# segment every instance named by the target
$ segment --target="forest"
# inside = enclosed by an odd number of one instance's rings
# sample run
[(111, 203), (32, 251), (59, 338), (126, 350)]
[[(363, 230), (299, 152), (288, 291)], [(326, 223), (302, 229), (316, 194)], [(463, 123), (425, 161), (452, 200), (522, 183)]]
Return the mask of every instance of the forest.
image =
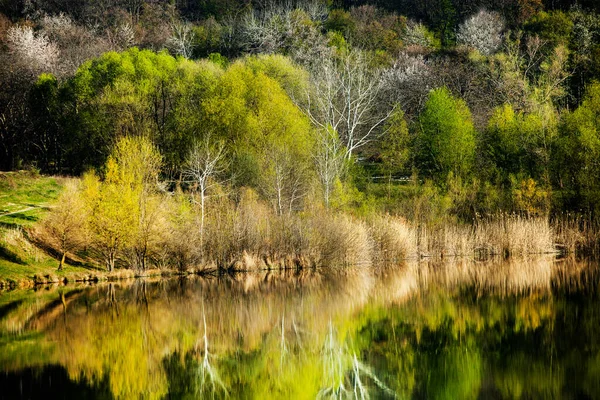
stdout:
[(0, 171), (28, 170), (46, 175), (70, 176), (59, 201), (41, 225), (31, 232), (32, 239), (55, 249), (62, 264), (99, 260), (111, 271), (119, 266), (143, 269), (168, 265), (184, 269), (194, 266), (246, 269), (253, 267), (356, 264), (432, 255), (515, 254), (581, 249), (584, 230), (596, 225), (600, 196), (600, 9), (597, 1), (545, 0), (403, 0), (399, 1), (139, 0), (0, 0)]

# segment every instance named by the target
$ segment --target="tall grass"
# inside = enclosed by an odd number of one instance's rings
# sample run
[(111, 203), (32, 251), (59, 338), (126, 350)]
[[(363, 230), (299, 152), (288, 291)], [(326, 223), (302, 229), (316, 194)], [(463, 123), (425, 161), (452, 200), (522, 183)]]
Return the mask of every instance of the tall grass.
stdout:
[(418, 230), (402, 219), (386, 215), (372, 217), (369, 222), (369, 230), (374, 246), (374, 257), (375, 261), (387, 263), (396, 263), (408, 259), (415, 258), (419, 255), (418, 248), (419, 240)]
[(501, 256), (505, 257), (555, 253), (555, 234), (548, 220), (544, 218), (526, 218), (514, 215), (504, 215), (499, 217), (476, 221), (473, 225), (446, 224), (439, 226), (422, 228), (419, 237), (420, 247), (426, 256), (435, 257), (442, 257), (470, 256), (480, 259), (485, 259), (492, 256)]
[[(207, 271), (227, 270), (232, 271), (247, 271), (261, 269), (297, 269), (311, 267), (325, 267), (364, 266), (378, 264), (398, 264), (404, 261), (427, 258), (468, 257), (479, 259), (495, 256), (511, 257), (554, 252), (555, 234), (547, 219), (505, 215), (478, 221), (470, 225), (447, 223), (432, 226), (415, 224), (399, 217), (377, 214), (360, 217), (316, 207), (308, 211), (280, 215), (251, 189), (242, 189), (234, 194), (221, 193), (210, 200), (205, 209), (203, 226), (199, 222), (201, 217), (199, 208), (182, 193), (161, 198), (155, 214), (145, 231), (144, 243), (147, 247), (148, 266), (143, 268), (176, 268), (182, 270)], [(136, 239), (140, 235), (132, 235), (133, 240), (119, 242), (117, 264), (123, 267), (135, 269), (140, 267), (132, 255), (139, 243)], [(72, 250), (75, 255), (95, 255), (94, 246), (98, 241), (91, 238), (78, 241), (79, 247)], [(46, 238), (49, 247), (55, 246), (55, 241)], [(47, 232), (39, 238), (47, 237), (51, 234)]]
[(553, 222), (553, 226), (556, 232), (556, 239), (558, 247), (563, 253), (577, 254), (587, 256), (596, 256), (600, 255), (600, 220), (590, 215), (574, 213), (563, 213), (555, 216)]

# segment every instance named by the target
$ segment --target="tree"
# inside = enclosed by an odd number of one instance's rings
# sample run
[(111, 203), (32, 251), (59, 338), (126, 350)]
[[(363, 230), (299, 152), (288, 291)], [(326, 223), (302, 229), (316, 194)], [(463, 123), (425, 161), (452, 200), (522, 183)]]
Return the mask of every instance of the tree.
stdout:
[(52, 16), (45, 15), (41, 20), (42, 31), (51, 43), (55, 44), (59, 52), (60, 56), (56, 61), (56, 67), (52, 70), (56, 76), (62, 79), (72, 76), (81, 65), (88, 60), (97, 57), (111, 49), (109, 41), (105, 38), (84, 26), (76, 23), (67, 15), (62, 13)]
[(73, 78), (60, 87), (66, 98), (62, 101), (65, 106), (65, 136), (70, 139), (64, 156), (66, 165), (77, 172), (90, 167), (99, 167), (105, 163), (112, 145), (118, 136), (150, 136), (165, 153), (167, 165), (171, 166), (183, 159), (191, 140), (187, 135), (192, 129), (182, 129), (181, 125), (188, 116), (184, 109), (188, 107), (192, 111), (196, 112), (199, 106), (193, 106), (190, 97), (196, 96), (198, 87), (206, 82), (201, 72), (204, 68), (184, 59), (176, 59), (166, 52), (157, 53), (133, 48), (120, 53), (109, 52), (96, 59), (88, 61), (81, 66)]
[(155, 240), (160, 233), (157, 224), (159, 213), (159, 205), (152, 194), (158, 183), (158, 173), (160, 169), (161, 157), (148, 139), (141, 137), (124, 137), (117, 142), (106, 163), (104, 180), (100, 181), (94, 173), (89, 173), (84, 176), (83, 195), (87, 205), (90, 218), (89, 224), (94, 248), (102, 255), (109, 271), (114, 270), (117, 258), (122, 251), (132, 250), (134, 254), (134, 267), (145, 269), (150, 240)]
[[(288, 209), (283, 204), (289, 204), (289, 197), (294, 191), (295, 182), (305, 182), (311, 168), (311, 152), (314, 148), (314, 134), (309, 121), (287, 95), (279, 81), (291, 91), (298, 85), (302, 85), (303, 74), (281, 62), (282, 58), (278, 56), (262, 56), (241, 60), (231, 65), (220, 78), (214, 93), (203, 104), (203, 111), (206, 116), (205, 125), (210, 127), (216, 139), (224, 141), (231, 154), (230, 172), (235, 176), (234, 183), (259, 189), (273, 204), (277, 204), (277, 192), (284, 196), (279, 199), (283, 209)], [(284, 185), (286, 189), (276, 190), (278, 174), (279, 184)], [(292, 179), (294, 175), (298, 178), (301, 171), (307, 171), (300, 180)], [(299, 207), (297, 195), (294, 196), (293, 208)], [(272, 163), (277, 160), (277, 167)]]
[(516, 39), (506, 42), (506, 52), (498, 54), (492, 58), (489, 78), (495, 87), (503, 103), (509, 103), (519, 110), (526, 111), (534, 111), (538, 108), (548, 105), (555, 106), (566, 96), (566, 83), (573, 73), (568, 69), (569, 51), (563, 44), (548, 47), (548, 43), (536, 36), (524, 38), (524, 46), (522, 42), (523, 37), (518, 35)]
[(279, 5), (275, 2), (269, 2), (263, 7), (252, 10), (244, 15), (240, 21), (233, 21), (233, 29), (237, 31), (239, 46), (245, 52), (252, 54), (268, 54), (281, 53), (290, 55), (295, 61), (305, 65), (315, 62), (320, 55), (327, 52), (328, 48), (325, 36), (320, 32), (321, 20), (327, 13), (324, 4), (318, 1), (310, 1), (306, 2), (283, 2)]
[(284, 134), (272, 139), (267, 145), (267, 151), (261, 161), (262, 177), (259, 184), (265, 197), (270, 200), (277, 215), (290, 214), (294, 211), (301, 209), (301, 199), (305, 197), (309, 189), (312, 169), (308, 161), (312, 150), (312, 136), (307, 136), (300, 138), (293, 138)]
[(315, 152), (313, 156), (319, 180), (322, 186), (325, 205), (329, 207), (331, 198), (336, 182), (339, 182), (343, 175), (344, 170), (346, 166), (346, 150), (340, 140), (337, 133), (333, 127), (329, 126), (318, 130)]
[(434, 6), (430, 8), (432, 23), (440, 38), (442, 46), (449, 46), (454, 44), (455, 40), (455, 34), (457, 21), (456, 20), (456, 10), (451, 0), (436, 0)]
[(7, 39), (9, 50), (14, 56), (15, 61), (21, 63), (27, 67), (31, 75), (34, 77), (43, 72), (53, 72), (59, 59), (60, 54), (57, 46), (49, 40), (47, 36), (43, 33), (34, 33), (32, 27), (28, 26), (20, 26), (16, 25), (9, 28), (7, 35)]
[(406, 17), (401, 17), (394, 13), (387, 12), (372, 5), (364, 5), (356, 7), (352, 7), (350, 11), (352, 17), (355, 22), (355, 28), (347, 36), (350, 43), (354, 46), (371, 51), (384, 51), (394, 57), (399, 51), (403, 44), (400, 38), (406, 28)]
[(564, 208), (573, 209), (584, 208), (596, 212), (600, 203), (600, 144), (600, 84), (594, 83), (587, 88), (586, 94), (580, 107), (564, 116), (559, 131), (559, 136), (557, 140), (556, 151), (552, 159), (553, 165), (554, 184), (560, 191), (559, 198)]
[(303, 108), (311, 120), (320, 130), (325, 131), (332, 129), (337, 132), (345, 148), (345, 157), (348, 161), (357, 150), (369, 143), (377, 137), (378, 130), (391, 115), (394, 109), (381, 109), (381, 105), (377, 101), (382, 88), (381, 71), (371, 69), (365, 54), (357, 50), (342, 55), (337, 59), (333, 58), (325, 59), (312, 74), (313, 82), (313, 87), (307, 94), (306, 103)]
[(493, 162), (503, 182), (508, 182), (510, 175), (523, 175), (541, 181), (545, 184), (549, 183), (549, 168), (556, 135), (557, 116), (553, 114), (553, 110), (549, 109), (528, 113), (516, 112), (511, 105), (507, 104), (496, 109), (489, 121), (483, 142), (486, 149), (485, 157)]
[(504, 29), (504, 22), (499, 13), (489, 11), (482, 9), (476, 14), (467, 19), (464, 23), (459, 26), (457, 37), (458, 43), (471, 47), (477, 50), (483, 55), (488, 56), (496, 52), (502, 44), (502, 36)]
[(446, 88), (440, 88), (430, 92), (425, 108), (419, 117), (416, 141), (417, 150), (417, 166), (425, 175), (441, 180), (445, 179), (451, 171), (455, 177), (465, 177), (471, 170), (474, 160), (476, 143), (475, 138), (475, 130), (471, 118), (471, 114), (465, 102), (461, 99), (454, 98)]
[(156, 148), (148, 138), (142, 137), (124, 137), (117, 142), (112, 152), (110, 161), (114, 161), (117, 165), (119, 175), (114, 182), (123, 188), (124, 193), (131, 193), (133, 200), (137, 201), (134, 214), (137, 218), (133, 233), (131, 245), (134, 256), (134, 265), (139, 269), (146, 269), (148, 253), (152, 242), (156, 241), (160, 234), (161, 200), (160, 196), (155, 195), (159, 189), (159, 175), (162, 163), (162, 157)]
[(192, 184), (195, 191), (199, 194), (200, 198), (199, 204), (201, 209), (200, 224), (200, 245), (203, 249), (206, 205), (206, 200), (210, 189), (216, 185), (220, 184), (219, 178), (227, 170), (226, 155), (227, 155), (223, 142), (211, 142), (210, 134), (207, 134), (201, 142), (195, 144), (190, 152), (183, 170), (183, 176)]
[(415, 116), (422, 108), (432, 87), (433, 77), (433, 72), (431, 67), (422, 55), (413, 55), (406, 53), (401, 53), (396, 59), (393, 65), (383, 71), (380, 79), (382, 88), (379, 101), (383, 102), (392, 108), (398, 105), (409, 116)]
[(565, 13), (561, 11), (557, 11), (547, 12), (541, 11), (526, 22), (524, 27), (525, 31), (537, 36), (543, 41), (550, 44), (554, 47), (560, 44), (565, 45), (569, 43), (573, 31), (574, 25), (570, 17)]
[(114, 270), (119, 253), (132, 238), (136, 224), (136, 203), (132, 191), (127, 187), (120, 187), (117, 180), (118, 172), (116, 163), (110, 159), (107, 165), (107, 179), (102, 183), (95, 173), (87, 173), (83, 180), (83, 197), (88, 211), (92, 248), (102, 257), (109, 272)]
[(186, 58), (191, 58), (193, 54), (196, 41), (195, 34), (192, 24), (175, 20), (171, 25), (172, 34), (167, 41), (167, 45), (172, 52), (177, 55), (180, 55)]
[(85, 205), (81, 196), (80, 187), (77, 180), (69, 180), (66, 184), (63, 192), (59, 198), (56, 206), (50, 213), (43, 223), (49, 234), (56, 240), (60, 254), (60, 261), (58, 270), (62, 270), (65, 262), (66, 254), (77, 248), (82, 244), (86, 242), (87, 235), (86, 228), (87, 214)]

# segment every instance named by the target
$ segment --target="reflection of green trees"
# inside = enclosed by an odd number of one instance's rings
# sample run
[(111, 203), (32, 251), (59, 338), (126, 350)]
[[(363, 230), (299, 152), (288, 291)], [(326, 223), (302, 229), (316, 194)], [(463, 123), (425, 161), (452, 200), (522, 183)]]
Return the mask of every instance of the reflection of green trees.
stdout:
[(562, 397), (562, 386), (570, 383), (565, 378), (564, 370), (561, 367), (561, 363), (553, 363), (546, 359), (546, 354), (541, 353), (539, 359), (532, 359), (530, 352), (523, 351), (513, 354), (505, 355), (496, 366), (497, 370), (494, 371), (496, 388), (502, 393), (502, 398), (540, 398), (549, 399)]
[[(576, 393), (596, 397), (600, 389), (600, 339), (596, 335), (600, 312), (594, 292), (583, 295), (537, 292), (521, 295), (487, 296), (476, 288), (429, 285), (420, 292), (395, 298), (401, 278), (415, 280), (405, 269), (382, 274), (381, 279), (365, 273), (304, 277), (300, 280), (274, 274), (217, 281), (179, 280), (123, 286), (100, 286), (67, 300), (66, 315), (55, 293), (34, 310), (38, 324), (18, 323), (18, 316), (28, 319), (26, 305), (34, 302), (18, 298), (19, 304), (4, 315), (0, 323), (0, 369), (11, 371), (50, 364), (63, 365), (70, 378), (93, 386), (103, 382), (115, 398), (308, 398), (368, 394), (376, 398), (411, 398), (484, 398), (491, 393), (502, 398), (554, 398)], [(7, 321), (32, 329), (23, 334), (6, 333)]]
[(470, 348), (466, 345), (461, 346), (450, 346), (437, 353), (433, 352), (429, 353), (424, 357), (428, 360), (422, 363), (425, 368), (422, 374), (428, 377), (421, 382), (423, 394), (426, 398), (435, 399), (476, 399), (478, 398), (482, 377), (482, 360), (477, 348)]

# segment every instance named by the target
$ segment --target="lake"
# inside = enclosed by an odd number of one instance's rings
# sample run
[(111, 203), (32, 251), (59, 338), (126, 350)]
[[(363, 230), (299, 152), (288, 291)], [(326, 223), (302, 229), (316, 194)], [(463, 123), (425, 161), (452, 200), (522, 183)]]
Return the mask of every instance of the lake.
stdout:
[(0, 293), (0, 398), (171, 399), (215, 398), (272, 399), (356, 398), (473, 399), (600, 398), (600, 275), (597, 263), (543, 258), (531, 260), (487, 261), (450, 260), (414, 263), (391, 267), (267, 272), (217, 276), (125, 281), (88, 286), (72, 285)]

